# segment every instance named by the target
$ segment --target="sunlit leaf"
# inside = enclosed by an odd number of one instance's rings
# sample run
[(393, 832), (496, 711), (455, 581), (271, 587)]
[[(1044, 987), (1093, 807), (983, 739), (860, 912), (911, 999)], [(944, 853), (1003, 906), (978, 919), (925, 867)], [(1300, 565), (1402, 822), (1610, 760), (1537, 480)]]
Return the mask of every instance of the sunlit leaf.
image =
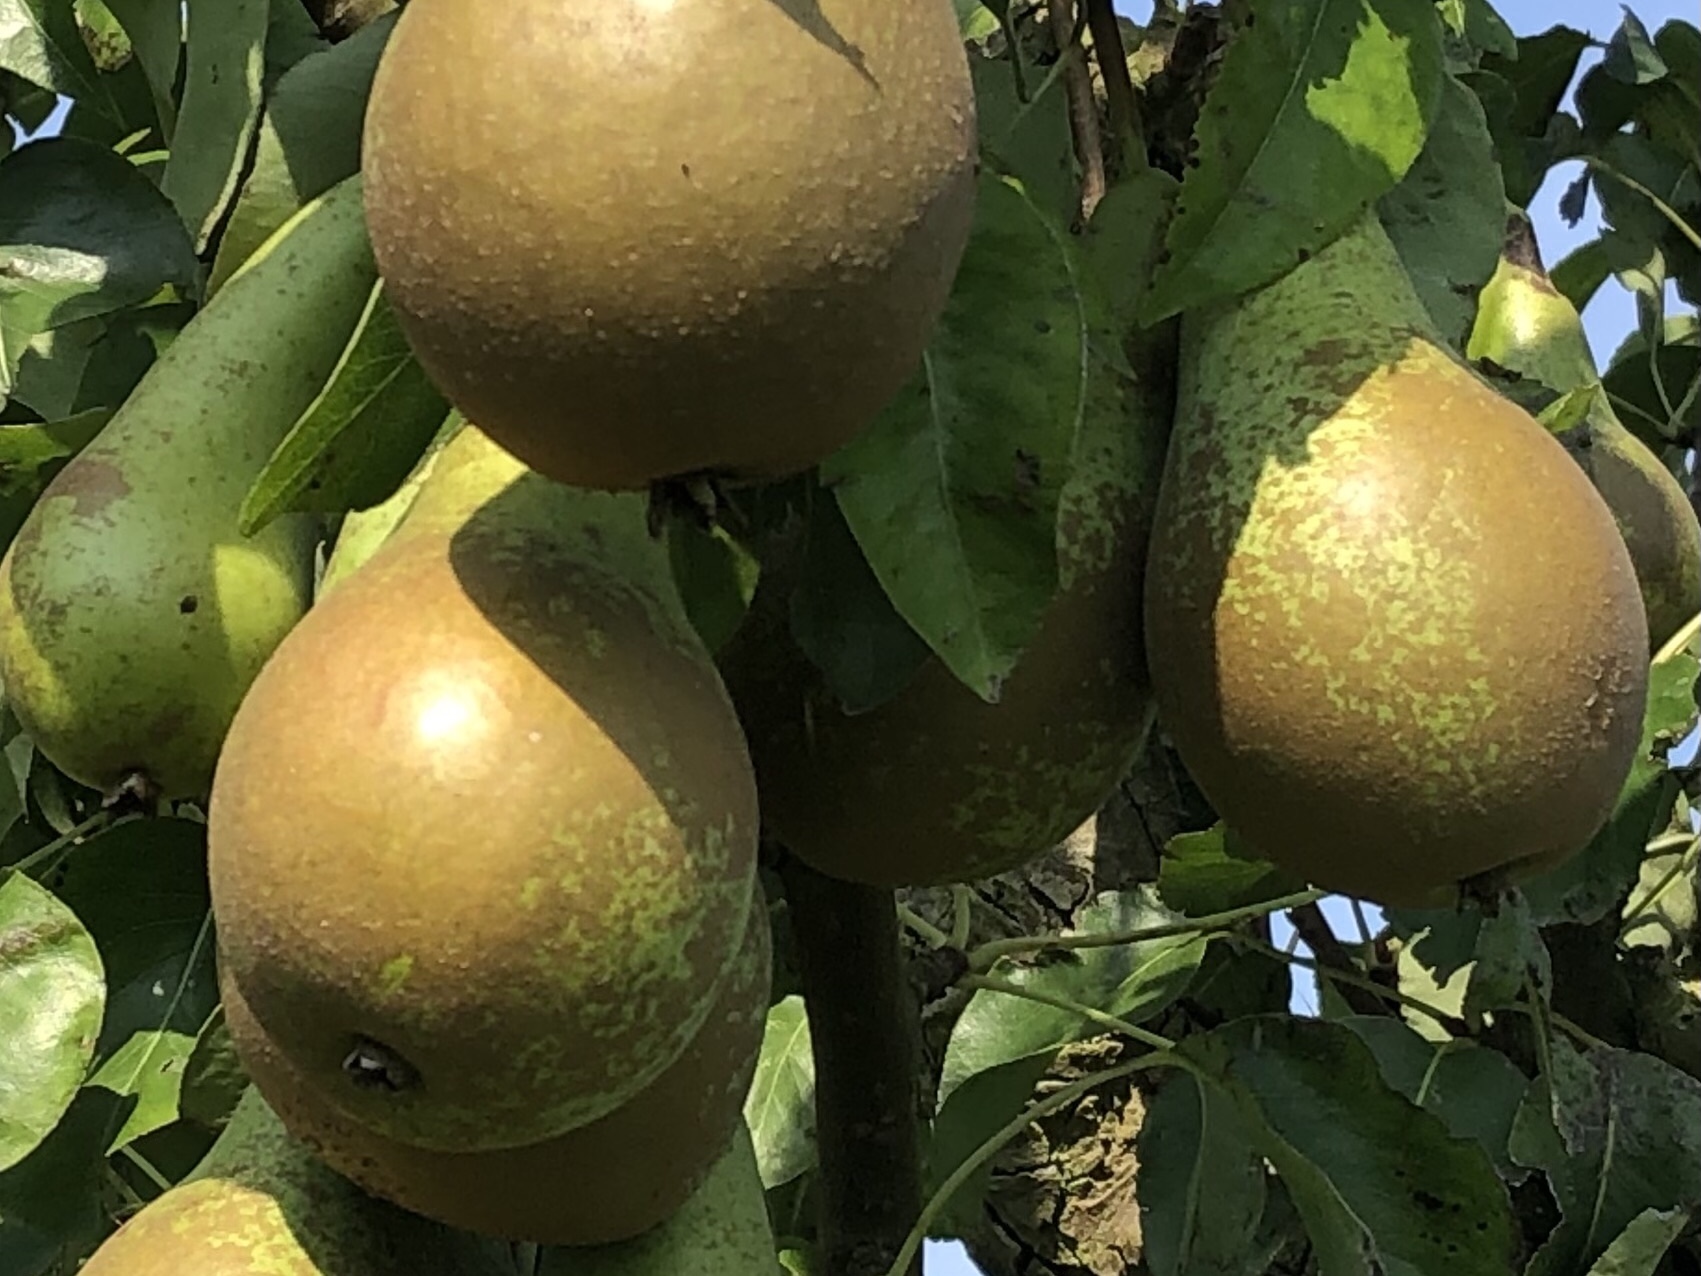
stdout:
[(13, 872), (0, 880), (0, 1040), (8, 1044), (0, 1059), (0, 1170), (13, 1166), (30, 1154), (55, 1127), (73, 1100), (93, 1056), (105, 998), (104, 972), (93, 940), (73, 912), (42, 885)]

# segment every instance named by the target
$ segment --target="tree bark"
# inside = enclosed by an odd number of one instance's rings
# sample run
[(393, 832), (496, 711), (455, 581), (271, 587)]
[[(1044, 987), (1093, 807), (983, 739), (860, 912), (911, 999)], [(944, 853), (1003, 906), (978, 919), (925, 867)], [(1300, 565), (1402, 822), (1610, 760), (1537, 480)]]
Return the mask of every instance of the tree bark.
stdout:
[[(998, 1157), (981, 1225), (963, 1239), (970, 1255), (986, 1276), (1143, 1276), (1136, 1143), (1145, 1112), (1144, 1080), (1127, 1079), (1090, 1091), (1075, 1104), (1039, 1122)], [(1018, 870), (972, 884), (971, 943), (1069, 927), (1098, 894), (1156, 880), (1162, 847), (1176, 833), (1209, 826), (1215, 817), (1156, 732), (1121, 787), (1099, 813), (1053, 850)], [(929, 1094), (937, 1082), (950, 1032), (970, 995), (949, 986), (956, 973), (918, 940), (911, 940), (911, 972), (923, 1009), (923, 1037)], [(1115, 1038), (1097, 1037), (1067, 1047), (1037, 1089), (1042, 1094), (1116, 1062), (1124, 1048)], [(955, 904), (947, 888), (917, 888), (900, 893), (906, 905), (942, 929), (950, 930)]]
[(326, 39), (336, 42), (346, 39), (364, 26), (398, 7), (398, 0), (302, 0), (310, 16)]
[[(778, 865), (789, 907), (791, 939), (809, 1015), (814, 1059), (818, 1154), (818, 1244), (825, 1263), (824, 1276), (884, 1276), (922, 1209), (920, 1051), (916, 1035), (917, 1013), (901, 945), (894, 892), (831, 880), (787, 854)], [(912, 1276), (922, 1276), (919, 1256), (908, 1268)]]

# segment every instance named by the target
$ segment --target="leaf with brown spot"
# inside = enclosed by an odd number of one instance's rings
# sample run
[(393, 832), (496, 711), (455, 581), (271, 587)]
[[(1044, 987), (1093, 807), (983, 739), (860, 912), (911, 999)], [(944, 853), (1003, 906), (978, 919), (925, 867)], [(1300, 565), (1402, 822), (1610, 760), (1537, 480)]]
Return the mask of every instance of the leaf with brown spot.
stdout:
[(101, 959), (91, 936), (68, 907), (41, 885), (21, 874), (10, 873), (0, 885), (0, 1040), (9, 1044), (0, 1055), (0, 1171), (18, 1163), (49, 1135), (72, 1102), (92, 1058), (104, 1008), (105, 984)]

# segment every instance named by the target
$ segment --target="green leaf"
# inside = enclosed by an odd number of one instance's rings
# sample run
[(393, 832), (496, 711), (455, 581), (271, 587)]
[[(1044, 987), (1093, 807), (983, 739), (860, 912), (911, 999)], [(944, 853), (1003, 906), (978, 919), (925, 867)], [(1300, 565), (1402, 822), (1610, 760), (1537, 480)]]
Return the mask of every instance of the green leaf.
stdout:
[(796, 645), (818, 670), (846, 713), (869, 712), (898, 694), (933, 656), (929, 647), (894, 607), (852, 533), (839, 504), (828, 494), (816, 488), (809, 503), (802, 562), (798, 581), (789, 599), (789, 628)]
[(1432, 319), (1449, 342), (1462, 348), (1471, 327), (1477, 293), (1495, 272), (1505, 232), (1505, 192), (1485, 114), (1477, 97), (1454, 77), (1445, 76), (1438, 110), (1425, 147), (1402, 181), (1378, 201), (1378, 213)]
[(267, 32), (265, 43), (265, 83), (268, 90), (286, 72), (313, 54), (327, 50), (330, 46), (301, 0), (269, 0)]
[(0, 70), (12, 72), (30, 83), (84, 102), (96, 110), (110, 104), (90, 55), (84, 45), (69, 0), (0, 0)]
[(1605, 219), (1625, 243), (1623, 255), (1631, 256), (1639, 267), (1652, 253), (1661, 259), (1655, 264), (1678, 285), (1680, 296), (1692, 304), (1701, 301), (1701, 251), (1688, 236), (1677, 228), (1650, 195), (1662, 202), (1684, 221), (1691, 233), (1701, 226), (1701, 181), (1693, 160), (1660, 148), (1645, 136), (1628, 133), (1613, 134), (1597, 151), (1605, 167), (1592, 165), (1589, 171), (1601, 201)]
[(1653, 1276), (1666, 1252), (1690, 1222), (1690, 1213), (1684, 1210), (1665, 1211), (1646, 1209), (1630, 1222), (1589, 1270), (1589, 1276)]
[[(1640, 332), (1630, 334), (1614, 354), (1602, 380), (1625, 424), (1645, 442), (1656, 448), (1670, 441), (1693, 441), (1701, 431), (1701, 394), (1695, 397), (1687, 414), (1674, 421), (1667, 405), (1676, 408), (1701, 375), (1701, 325), (1693, 314), (1669, 315), (1663, 326), (1663, 340), (1650, 360), (1647, 342)], [(1656, 369), (1666, 393), (1663, 399), (1655, 380)]]
[(26, 146), (0, 162), (0, 392), (10, 393), (25, 344), (43, 330), (110, 313), (141, 302), (168, 287), (191, 292), (200, 276), (193, 249), (171, 208), (148, 179), (122, 157), (84, 140), (56, 138)]
[(194, 1037), (180, 1032), (136, 1032), (97, 1069), (88, 1083), (121, 1095), (133, 1095), (138, 1101), (108, 1145), (109, 1154), (129, 1145), (148, 1134), (172, 1124), (179, 1118), (179, 1095), (184, 1068), (194, 1045)]
[(1044, 68), (1024, 67), (1029, 98), (1019, 96), (1010, 58), (1020, 56), (1019, 50), (1008, 50), (998, 58), (972, 56), (969, 62), (975, 90), (981, 161), (993, 171), (1017, 179), (1035, 207), (1057, 225), (1068, 225), (1079, 216), (1079, 188), (1063, 78), (1057, 67), (1047, 74)]
[(1515, 57), (1519, 51), (1516, 34), (1488, 0), (1463, 0), (1463, 33), (1468, 42), (1480, 52)]
[[(954, 1026), (946, 1049), (929, 1167), (934, 1183), (941, 1182), (980, 1144), (1015, 1117), (1032, 1099), (1034, 1088), (1065, 1044), (1105, 1032), (1105, 1028), (1074, 1011), (983, 988), (975, 992)], [(992, 975), (1032, 993), (1065, 1000), (1135, 1023), (1163, 1010), (1185, 991), (1205, 956), (1206, 940), (1198, 935), (1183, 935), (1141, 943), (1058, 951), (1021, 966), (1006, 958), (993, 967)], [(1105, 934), (1175, 922), (1176, 915), (1158, 904), (1150, 892), (1107, 893), (1078, 913), (1075, 933)], [(983, 1169), (957, 1196), (952, 1211), (962, 1215), (983, 1190), (989, 1172)]]
[(1521, 884), (1537, 926), (1564, 922), (1590, 923), (1598, 920), (1621, 901), (1637, 879), (1646, 843), (1667, 826), (1678, 789), (1677, 777), (1667, 767), (1666, 756), (1671, 747), (1687, 735), (1697, 720), (1695, 689), (1701, 666), (1694, 654), (1684, 650), (1651, 667), (1648, 700), (1640, 749), (1611, 816), (1587, 847), (1562, 865)]
[[(1136, 1023), (1162, 1010), (1184, 992), (1203, 959), (1207, 941), (1199, 934), (1185, 934), (1137, 943), (1055, 950), (1023, 963), (1004, 957), (992, 968), (991, 975), (1030, 992), (1077, 1003)], [(1073, 1011), (990, 989), (976, 990), (953, 1028), (946, 1051), (940, 1086), (941, 1108), (947, 1107), (954, 1092), (972, 1077), (1010, 1062), (1049, 1059), (1065, 1044), (1106, 1030)], [(1160, 904), (1147, 888), (1130, 892), (1107, 892), (1078, 912), (1072, 934), (1103, 935), (1172, 924), (1181, 918)]]
[(1606, 74), (1625, 83), (1640, 84), (1659, 79), (1668, 74), (1668, 68), (1656, 48), (1645, 26), (1632, 10), (1626, 6), (1622, 22), (1609, 42), (1601, 67)]
[(1208, 949), (1200, 968), (1185, 994), (1185, 1003), (1207, 1025), (1251, 1015), (1284, 1010), (1292, 1003), (1294, 969), (1280, 956), (1257, 951), (1239, 952), (1226, 944), (1214, 943)]
[(1354, 1015), (1336, 1021), (1359, 1036), (1373, 1050), (1385, 1081), (1410, 1101), (1440, 1118), (1454, 1137), (1476, 1142), (1508, 1182), (1522, 1177), (1509, 1152), (1512, 1129), (1529, 1082), (1503, 1053), (1465, 1041), (1431, 1042), (1400, 1021), (1383, 1017)]
[(234, 196), (259, 116), (269, 0), (225, 0), (218, 4), (197, 3), (188, 5), (187, 68), (181, 111), (161, 189), (171, 199), (199, 251), (207, 246), (219, 219)]
[(1602, 238), (1598, 237), (1580, 246), (1558, 262), (1549, 272), (1550, 281), (1578, 312), (1583, 311), (1612, 273), (1606, 246)]
[(1441, 27), (1431, 0), (1291, 0), (1257, 7), (1256, 21), (1239, 24), (1204, 104), (1195, 135), (1197, 164), (1185, 176), (1167, 241), (1169, 254), (1142, 309), (1148, 322), (1211, 301), (1227, 299), (1275, 280), (1305, 255), (1332, 242), (1369, 203), (1393, 188), (1418, 157), (1439, 99), (1442, 73)]
[(44, 472), (73, 456), (97, 434), (112, 415), (108, 410), (95, 410), (50, 423), (0, 427), (0, 494), (38, 493), (46, 483)]
[(863, 434), (820, 466), (868, 560), (896, 608), (959, 678), (985, 700), (995, 701), (1002, 681), (1036, 631), (1057, 586), (1056, 512), (1087, 395), (1085, 315), (1064, 244), (1026, 196), (998, 177), (981, 180), (975, 227), (943, 317), (928, 348), (922, 372)]
[(1506, 1276), (1515, 1250), (1515, 1231), (1506, 1190), (1480, 1146), (1454, 1138), (1444, 1123), (1388, 1087), (1372, 1052), (1351, 1030), (1333, 1022), (1263, 1015), (1184, 1039), (1178, 1049), (1199, 1073), (1227, 1092), (1258, 1149), (1276, 1168), (1304, 1219), (1322, 1271), (1330, 1276), (1432, 1276)]
[(218, 1001), (205, 865), (205, 824), (164, 817), (123, 821), (81, 845), (62, 867), (59, 894), (89, 929), (103, 957), (109, 990), (106, 1017), (97, 1051), (100, 1065), (90, 1083), (139, 1100), (127, 1113), (125, 1124), (110, 1133), (113, 1149), (177, 1119), (182, 1070), (197, 1033)]
[(953, 0), (958, 19), (960, 33), (965, 42), (983, 39), (999, 29), (998, 15), (979, 0)]
[(1533, 986), (1544, 999), (1550, 990), (1552, 975), (1551, 960), (1546, 944), (1522, 893), (1514, 891), (1501, 899), (1494, 913), (1485, 915), (1477, 937), (1474, 962), (1462, 1009), (1468, 1021), (1478, 1022), (1484, 1012), (1518, 1003), (1527, 987)]
[(815, 1073), (807, 1013), (802, 996), (792, 995), (770, 1007), (755, 1076), (745, 1099), (744, 1114), (754, 1143), (764, 1189), (771, 1189), (790, 1182), (812, 1169), (816, 1161), (814, 1114)]
[(1269, 861), (1241, 854), (1238, 840), (1220, 822), (1208, 830), (1177, 835), (1165, 846), (1160, 867), (1159, 891), (1166, 905), (1187, 916), (1202, 916), (1276, 899), (1305, 889), (1305, 883)]
[(1529, 1263), (1526, 1276), (1558, 1276), (1588, 1268), (1645, 1209), (1692, 1211), (1701, 1206), (1701, 1083), (1653, 1056), (1611, 1048), (1579, 1052), (1564, 1037), (1553, 1041), (1551, 1071), (1531, 1085), (1514, 1127), (1512, 1153), (1521, 1164), (1545, 1170), (1562, 1212), (1562, 1220)]
[(707, 530), (687, 519), (674, 519), (667, 526), (668, 547), (674, 582), (694, 628), (711, 653), (717, 652), (738, 628), (747, 611), (760, 570), (758, 562), (720, 527)]
[(449, 407), (414, 357), (379, 283), (375, 283), (355, 331), (324, 389), (282, 441), (251, 486), (237, 521), (243, 535), (252, 535), (286, 512), (337, 512), (376, 505), (398, 488), (444, 421)]
[(250, 1081), (227, 1028), (222, 1004), (209, 1017), (196, 1038), (183, 1068), (179, 1106), (183, 1118), (214, 1129), (224, 1128)]
[(102, 1016), (105, 988), (100, 953), (76, 915), (46, 888), (21, 874), (9, 873), (0, 882), (0, 1039), (9, 1044), (0, 1058), (0, 1169), (12, 1167), (29, 1155), (56, 1126), (76, 1095), (94, 1051)]
[(12, 399), (50, 421), (97, 409), (117, 410), (196, 310), (192, 302), (150, 304), (91, 319), (82, 320), (38, 334), (26, 348), (19, 364)]
[(359, 170), (361, 134), (371, 80), (394, 23), (394, 15), (384, 15), (347, 40), (304, 59), (280, 78), (267, 103), (255, 143), (253, 162), (219, 243), (208, 286), (214, 293), (251, 254), (300, 207)]
[(1267, 1198), (1266, 1174), (1232, 1102), (1219, 1088), (1205, 1084), (1188, 1072), (1169, 1075), (1148, 1099), (1138, 1144), (1142, 1258), (1154, 1276), (1252, 1276), (1265, 1270), (1248, 1263)]
[(168, 144), (174, 132), (177, 112), (175, 90), (182, 53), (184, 33), (183, 7), (179, 0), (105, 0), (106, 5), (124, 29), (150, 88), (156, 112)]
[(1680, 846), (1665, 852), (1646, 855), (1641, 864), (1637, 883), (1625, 900), (1620, 917), (1630, 919), (1621, 932), (1620, 941), (1626, 948), (1651, 948), (1676, 955), (1689, 944), (1689, 939), (1701, 923), (1701, 910), (1694, 882), (1694, 866), (1690, 863), (1686, 849)]
[(130, 1100), (97, 1088), (84, 1088), (52, 1132), (25, 1160), (0, 1174), (0, 1270), (8, 1276), (56, 1276), (75, 1267), (77, 1260), (92, 1251), (113, 1228), (107, 1212), (107, 1162), (105, 1154), (108, 1132), (123, 1123)]
[(1496, 142), (1509, 201), (1521, 207), (1530, 203), (1557, 154), (1555, 120), (1583, 51), (1589, 47), (1589, 37), (1582, 31), (1556, 25), (1543, 33), (1518, 40), (1516, 58), (1492, 54), (1483, 59), (1481, 73), (1467, 77), (1467, 82), (1482, 97)]

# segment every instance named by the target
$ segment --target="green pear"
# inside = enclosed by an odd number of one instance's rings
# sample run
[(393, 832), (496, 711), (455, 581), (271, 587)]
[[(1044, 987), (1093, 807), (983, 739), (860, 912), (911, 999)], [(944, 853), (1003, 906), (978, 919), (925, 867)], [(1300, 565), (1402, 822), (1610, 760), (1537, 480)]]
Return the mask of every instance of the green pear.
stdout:
[(152, 1201), (108, 1238), (80, 1272), (89, 1276), (501, 1276), (500, 1249), (367, 1196), (323, 1165), (291, 1137), (251, 1086), (211, 1150), (190, 1176)]
[(1145, 595), (1147, 637), (1161, 720), (1204, 794), (1253, 849), (1328, 889), (1396, 905), (1435, 905), (1457, 898), (1459, 884), (1491, 874), (1490, 881), (1562, 860), (1584, 846), (1610, 813), (1639, 745), (1647, 682), (1647, 628), (1633, 567), (1610, 511), (1559, 442), (1526, 412), (1493, 390), (1441, 344), (1382, 226), (1368, 212), (1341, 237), (1259, 292), (1192, 312), (1184, 321), (1177, 417), (1160, 493)]
[(41, 751), (72, 778), (106, 792), (137, 785), (168, 797), (204, 796), (228, 725), (259, 668), (309, 606), (318, 521), (301, 515), (281, 518), (250, 539), (237, 533), (237, 512), (251, 484), (286, 433), (326, 383), (358, 319), (375, 273), (363, 227), (360, 184), (353, 178), (305, 207), (278, 231), (188, 325), (98, 436), (48, 485), (0, 564), (0, 676), (7, 701)]
[(1012, 870), (1055, 845), (1104, 804), (1152, 729), (1154, 703), (1140, 627), (1140, 590), (1163, 456), (1175, 331), (1169, 326), (1127, 346), (1142, 375), (1118, 386), (1121, 411), (1091, 414), (1083, 427), (1073, 471), (1060, 497), (1056, 543), (1062, 580), (1036, 635), (990, 705), (933, 656), (895, 696), (871, 711), (849, 714), (790, 634), (790, 580), (780, 571), (765, 572), (743, 624), (717, 656), (750, 743), (766, 827), (798, 857), (828, 876), (880, 886), (927, 885), (973, 880)]
[(742, 733), (722, 683), (676, 593), (664, 544), (649, 534), (645, 497), (579, 491), (536, 476), (470, 425), (448, 442), (402, 523), (366, 565), (322, 599), (277, 650), (241, 705), (221, 756), (209, 809), (210, 883), (224, 966), (259, 1027), (323, 1101), (396, 1141), (457, 1153), (538, 1143), (607, 1115), (660, 1076), (684, 1051), (710, 1012), (742, 942), (756, 865), (757, 793)]
[(1573, 453), (1615, 516), (1633, 561), (1644, 602), (1652, 651), (1661, 649), (1701, 608), (1701, 526), (1688, 495), (1659, 457), (1621, 423), (1606, 396), (1576, 308), (1551, 282), (1542, 267), (1528, 221), (1519, 212), (1510, 221), (1505, 252), (1483, 295), (1466, 354), (1564, 393), (1595, 386), (1586, 422), (1571, 445)]
[(718, 1161), (701, 1187), (665, 1222), (633, 1239), (595, 1247), (555, 1247), (541, 1252), (536, 1276), (782, 1276), (753, 1144), (749, 1129), (741, 1123), (729, 1148)]

